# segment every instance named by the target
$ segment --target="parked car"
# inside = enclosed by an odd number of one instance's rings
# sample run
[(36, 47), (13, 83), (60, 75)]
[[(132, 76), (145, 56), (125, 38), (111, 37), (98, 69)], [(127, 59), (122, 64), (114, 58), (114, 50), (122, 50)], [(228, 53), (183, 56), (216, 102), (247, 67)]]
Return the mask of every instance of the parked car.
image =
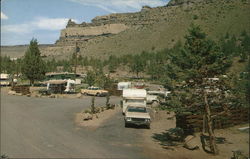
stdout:
[(87, 89), (81, 89), (81, 93), (85, 95), (102, 96), (107, 96), (108, 95), (108, 91), (106, 90), (104, 90), (98, 87), (90, 86), (92, 87), (88, 87)]

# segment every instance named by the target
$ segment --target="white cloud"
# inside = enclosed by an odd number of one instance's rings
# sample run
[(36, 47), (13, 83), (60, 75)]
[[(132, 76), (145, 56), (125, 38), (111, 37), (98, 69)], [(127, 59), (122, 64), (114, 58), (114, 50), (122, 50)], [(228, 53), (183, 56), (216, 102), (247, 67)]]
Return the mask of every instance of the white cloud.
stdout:
[(85, 6), (92, 6), (100, 8), (108, 12), (112, 13), (123, 12), (127, 12), (136, 11), (140, 10), (142, 6), (148, 5), (152, 7), (166, 5), (168, 0), (165, 0), (165, 2), (162, 0), (71, 0), (69, 1), (75, 2), (81, 4)]
[(27, 24), (18, 24), (16, 25), (1, 25), (1, 28), (2, 32), (10, 32), (23, 34), (28, 33), (31, 31), (32, 31), (29, 25)]
[(1, 19), (8, 19), (8, 15), (7, 17), (2, 11), (1, 13)]
[[(21, 24), (2, 25), (1, 26), (2, 32), (10, 32), (14, 33), (23, 34), (31, 33), (36, 30), (48, 30), (52, 31), (55, 30), (59, 30), (65, 28), (66, 25), (68, 21), (68, 18), (51, 18), (37, 17), (39, 18), (35, 18), (33, 21)], [(76, 20), (75, 20), (73, 21), (78, 21)]]
[(51, 18), (36, 18), (38, 19), (33, 22), (32, 21), (32, 25), (35, 29), (50, 30), (58, 30), (63, 29), (66, 25), (68, 21), (68, 18), (53, 18), (55, 19)]

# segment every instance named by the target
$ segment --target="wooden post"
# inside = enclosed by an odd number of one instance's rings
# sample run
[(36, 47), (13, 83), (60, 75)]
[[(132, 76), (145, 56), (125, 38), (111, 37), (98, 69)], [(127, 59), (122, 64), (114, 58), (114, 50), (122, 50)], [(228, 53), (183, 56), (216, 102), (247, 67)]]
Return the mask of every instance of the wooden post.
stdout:
[(203, 127), (202, 132), (203, 136), (207, 131), (207, 127), (206, 116), (204, 113), (203, 118)]
[(95, 96), (93, 96), (91, 102), (91, 113), (94, 114), (95, 114)]
[(210, 149), (213, 154), (218, 154), (218, 151), (215, 140), (215, 137), (212, 126), (213, 126), (212, 123), (213, 125), (212, 121), (211, 114), (210, 104), (209, 106), (207, 98), (207, 93), (204, 91), (203, 95), (204, 94), (205, 109), (207, 122), (207, 126), (209, 135), (210, 143)]
[(110, 107), (110, 97), (109, 92), (106, 97), (106, 109), (109, 109)]

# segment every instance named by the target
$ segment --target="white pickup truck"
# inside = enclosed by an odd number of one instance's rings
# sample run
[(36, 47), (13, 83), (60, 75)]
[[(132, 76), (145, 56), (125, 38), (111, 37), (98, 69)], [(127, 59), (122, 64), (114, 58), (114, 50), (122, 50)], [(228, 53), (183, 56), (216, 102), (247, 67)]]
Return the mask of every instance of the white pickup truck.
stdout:
[(137, 125), (141, 126), (141, 125), (145, 126), (149, 129), (150, 129), (150, 125), (151, 119), (146, 107), (142, 106), (128, 106), (125, 113), (125, 119), (124, 117), (125, 123), (125, 127), (128, 127), (130, 125)]
[(124, 89), (123, 92), (122, 96), (123, 98), (122, 104), (123, 108), (123, 114), (126, 116), (124, 117), (125, 123), (125, 127), (129, 126), (130, 125), (144, 125), (150, 128), (150, 123), (151, 119), (146, 107), (147, 105), (147, 95), (146, 90), (142, 89)]

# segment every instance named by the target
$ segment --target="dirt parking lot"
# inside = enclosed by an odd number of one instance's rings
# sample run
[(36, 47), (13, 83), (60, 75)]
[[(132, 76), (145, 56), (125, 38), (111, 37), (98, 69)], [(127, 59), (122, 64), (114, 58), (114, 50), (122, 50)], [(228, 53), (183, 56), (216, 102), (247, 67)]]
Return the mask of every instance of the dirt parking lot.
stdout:
[[(248, 149), (249, 147), (249, 133), (238, 132), (237, 128), (245, 125), (222, 130), (216, 130), (215, 134), (226, 138), (227, 143), (218, 145), (220, 150), (220, 155), (214, 156), (206, 153), (201, 149), (191, 151), (179, 146), (166, 150), (158, 142), (152, 138), (153, 134), (159, 134), (171, 128), (175, 127), (175, 120), (172, 113), (169, 114), (163, 110), (157, 113), (152, 113), (153, 121), (150, 129), (146, 129), (138, 127), (125, 128), (122, 114), (120, 109), (116, 109), (113, 113), (94, 129), (78, 125), (75, 121), (76, 114), (90, 107), (91, 97), (85, 96), (79, 99), (49, 98), (42, 98), (7, 95), (7, 91), (1, 90), (1, 153), (7, 155), (12, 158), (119, 158), (166, 159), (195, 159), (206, 158), (227, 159), (232, 156), (232, 150), (239, 149), (247, 155), (249, 155)], [(96, 97), (96, 106), (105, 106), (105, 97)], [(110, 97), (111, 104), (119, 104), (121, 97)]]

